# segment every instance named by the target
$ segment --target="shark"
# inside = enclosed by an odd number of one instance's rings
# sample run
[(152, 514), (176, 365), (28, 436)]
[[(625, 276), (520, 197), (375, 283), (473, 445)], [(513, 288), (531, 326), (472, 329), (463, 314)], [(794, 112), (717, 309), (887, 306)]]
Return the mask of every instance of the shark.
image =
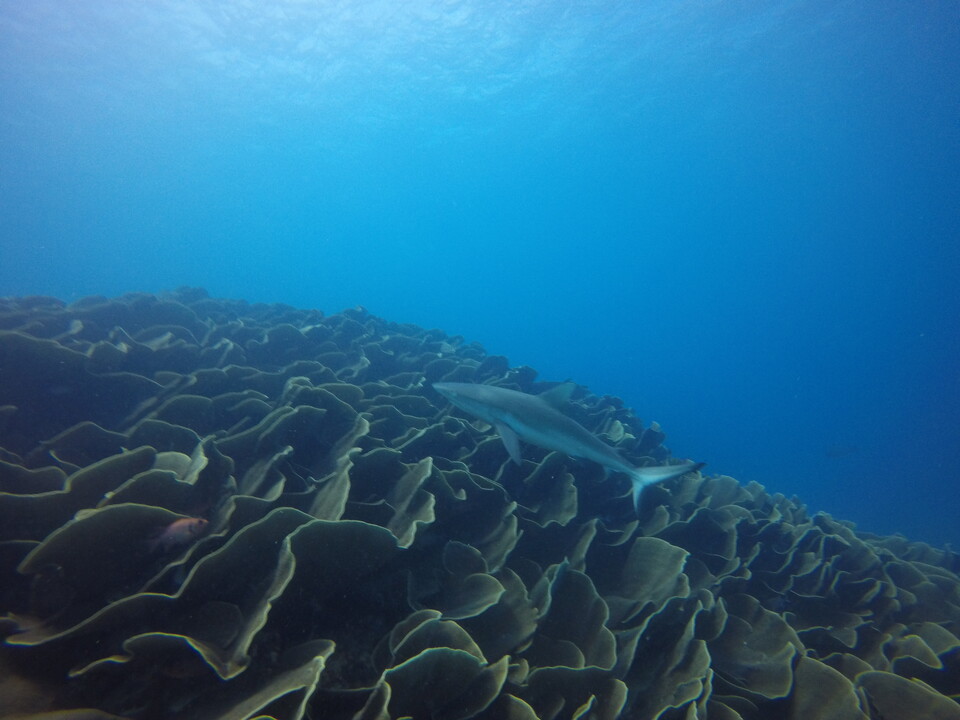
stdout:
[(432, 387), (455, 406), (489, 424), (496, 429), (511, 459), (517, 464), (521, 462), (520, 441), (597, 463), (610, 471), (627, 474), (631, 481), (634, 508), (638, 510), (641, 493), (648, 486), (698, 470), (704, 464), (688, 460), (672, 465), (641, 467), (633, 466), (615, 449), (598, 438), (577, 422), (562, 413), (559, 409), (568, 402), (575, 387), (574, 383), (563, 383), (537, 396), (497, 386), (475, 383), (437, 382)]

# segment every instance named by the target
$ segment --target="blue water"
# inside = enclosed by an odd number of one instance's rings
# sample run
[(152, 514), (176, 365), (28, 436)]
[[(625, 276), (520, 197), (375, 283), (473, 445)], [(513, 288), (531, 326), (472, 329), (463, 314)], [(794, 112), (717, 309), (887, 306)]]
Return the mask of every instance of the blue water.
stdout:
[(361, 304), (377, 315), (464, 335), (552, 380), (572, 378), (600, 394), (620, 395), (645, 419), (660, 421), (675, 454), (708, 462), (707, 470), (754, 481), (870, 530), (960, 546), (957, 452), (960, 445), (960, 7), (952, 0), (617, 2), (425, 2), (254, 2), (6, 0), (0, 8), (0, 295), (51, 294), (66, 299), (204, 285), (212, 295), (336, 310)]

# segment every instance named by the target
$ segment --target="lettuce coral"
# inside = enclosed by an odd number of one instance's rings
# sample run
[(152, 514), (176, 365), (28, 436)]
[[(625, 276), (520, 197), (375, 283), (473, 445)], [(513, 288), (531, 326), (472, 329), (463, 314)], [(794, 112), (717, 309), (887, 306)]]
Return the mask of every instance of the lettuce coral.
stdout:
[[(0, 699), (0, 717), (243, 720), (249, 718), (416, 719), (813, 718), (829, 720), (960, 718), (960, 557), (901, 538), (872, 536), (755, 484), (692, 473), (648, 490), (635, 514), (625, 479), (557, 453), (526, 447), (521, 465), (511, 463), (490, 428), (454, 412), (430, 385), (439, 381), (492, 383), (530, 393), (549, 389), (529, 367), (516, 367), (455, 335), (384, 321), (358, 308), (335, 315), (280, 306), (210, 299), (203, 291), (186, 289), (162, 296), (91, 297), (69, 305), (51, 298), (0, 299)], [(661, 428), (644, 426), (619, 400), (577, 388), (569, 414), (637, 463), (669, 459)], [(205, 520), (170, 543), (156, 543), (158, 534), (193, 517)]]

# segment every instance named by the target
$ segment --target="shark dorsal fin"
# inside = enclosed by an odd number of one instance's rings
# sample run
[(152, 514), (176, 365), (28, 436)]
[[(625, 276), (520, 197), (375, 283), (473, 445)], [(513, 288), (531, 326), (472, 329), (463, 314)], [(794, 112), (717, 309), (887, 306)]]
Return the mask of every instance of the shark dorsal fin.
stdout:
[(576, 384), (572, 382), (565, 382), (542, 393), (537, 396), (552, 407), (558, 409), (563, 407), (569, 402), (572, 395), (576, 388)]

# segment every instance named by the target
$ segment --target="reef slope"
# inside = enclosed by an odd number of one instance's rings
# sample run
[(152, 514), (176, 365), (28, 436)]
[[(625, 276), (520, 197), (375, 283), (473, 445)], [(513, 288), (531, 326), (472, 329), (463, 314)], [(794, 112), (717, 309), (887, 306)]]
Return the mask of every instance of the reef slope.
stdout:
[[(693, 473), (647, 490), (635, 514), (626, 479), (562, 455), (524, 446), (521, 465), (511, 463), (492, 429), (453, 409), (430, 387), (435, 381), (484, 382), (533, 393), (551, 388), (532, 371), (441, 331), (387, 322), (357, 308), (333, 316), (289, 307), (210, 299), (202, 290), (185, 289), (163, 296), (93, 297), (68, 305), (47, 297), (0, 299), (0, 717), (243, 720), (250, 718), (551, 720), (555, 718), (876, 720), (960, 719), (960, 584), (958, 555), (897, 537), (874, 537), (755, 484)], [(636, 464), (669, 460), (659, 427), (646, 427), (620, 400), (578, 389), (568, 412)]]

